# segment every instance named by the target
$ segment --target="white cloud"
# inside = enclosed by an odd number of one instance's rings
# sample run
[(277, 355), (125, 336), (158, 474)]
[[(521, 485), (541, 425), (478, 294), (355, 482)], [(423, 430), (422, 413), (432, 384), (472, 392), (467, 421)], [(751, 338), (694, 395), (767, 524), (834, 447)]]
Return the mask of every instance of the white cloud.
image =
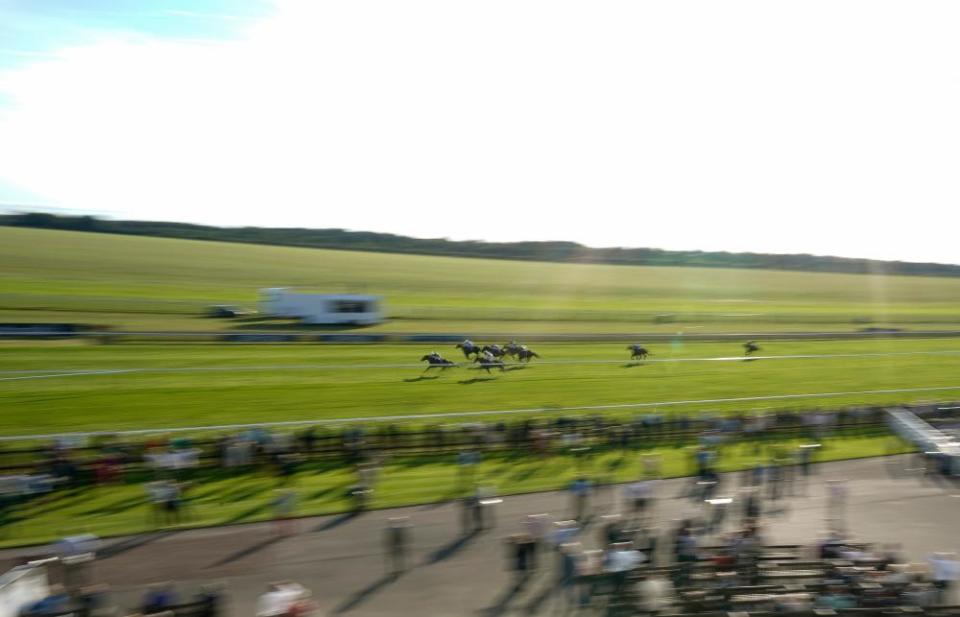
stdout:
[(91, 46), (60, 50), (58, 60), (37, 62), (0, 76), (0, 90), (14, 103), (0, 114), (0, 177), (58, 204), (132, 216), (228, 224), (338, 226), (431, 236), (497, 239), (572, 239), (594, 244), (820, 253), (960, 262), (951, 229), (960, 189), (953, 175), (960, 165), (959, 41), (953, 28), (960, 9), (952, 3), (834, 2), (509, 2), (469, 3), (364, 1), (283, 3), (273, 17), (250, 24), (240, 40), (210, 44), (113, 36)]

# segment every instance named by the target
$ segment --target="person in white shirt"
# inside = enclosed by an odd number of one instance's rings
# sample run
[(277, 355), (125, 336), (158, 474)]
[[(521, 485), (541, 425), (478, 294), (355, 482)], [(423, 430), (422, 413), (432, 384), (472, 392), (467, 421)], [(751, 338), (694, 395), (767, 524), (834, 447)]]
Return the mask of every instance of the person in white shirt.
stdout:
[(954, 553), (939, 552), (931, 556), (929, 560), (932, 572), (931, 573), (933, 582), (938, 591), (938, 602), (941, 604), (946, 604), (949, 596), (950, 590), (957, 579), (960, 578), (960, 562), (957, 561)]
[(669, 607), (671, 603), (671, 599), (673, 594), (672, 585), (668, 579), (664, 577), (656, 575), (650, 575), (639, 583), (640, 603), (641, 610), (650, 613), (656, 613)]
[(306, 590), (300, 585), (293, 582), (270, 583), (267, 591), (257, 600), (256, 617), (282, 617), (288, 614), (297, 602), (305, 598)]

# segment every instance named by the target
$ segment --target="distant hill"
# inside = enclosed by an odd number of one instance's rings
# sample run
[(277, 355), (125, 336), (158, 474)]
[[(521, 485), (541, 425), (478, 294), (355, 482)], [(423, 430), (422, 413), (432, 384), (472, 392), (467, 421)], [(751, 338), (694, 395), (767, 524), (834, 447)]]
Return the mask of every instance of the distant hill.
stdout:
[(391, 234), (330, 229), (240, 227), (219, 227), (170, 222), (112, 220), (86, 216), (65, 216), (46, 213), (21, 213), (0, 216), (0, 226), (23, 227), (275, 245), (380, 252), (556, 262), (657, 266), (677, 266), (764, 269), (841, 273), (960, 277), (960, 265), (875, 260), (801, 254), (771, 254), (664, 250), (652, 248), (593, 248), (572, 242), (518, 242), (504, 243), (439, 239), (421, 239)]

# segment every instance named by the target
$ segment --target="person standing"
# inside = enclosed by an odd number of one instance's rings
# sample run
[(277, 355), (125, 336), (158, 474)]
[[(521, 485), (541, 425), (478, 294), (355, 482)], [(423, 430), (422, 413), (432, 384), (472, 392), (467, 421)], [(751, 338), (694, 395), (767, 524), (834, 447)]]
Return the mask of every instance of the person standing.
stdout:
[(844, 481), (840, 480), (829, 480), (827, 486), (827, 513), (828, 523), (832, 529), (841, 532), (845, 531), (846, 527), (846, 508), (848, 493), (847, 487)]
[(297, 494), (294, 489), (288, 488), (278, 490), (273, 502), (275, 531), (278, 536), (289, 536), (295, 531), (293, 519), (294, 512), (297, 504)]
[(385, 546), (391, 575), (396, 577), (405, 572), (406, 568), (410, 536), (410, 528), (409, 519), (405, 517), (395, 517), (389, 519), (385, 537)]
[(582, 524), (587, 514), (589, 503), (589, 496), (591, 488), (590, 482), (584, 477), (580, 476), (571, 484), (570, 489), (572, 500), (572, 505), (573, 519)]
[(937, 591), (937, 600), (940, 605), (948, 605), (949, 593), (960, 574), (960, 563), (956, 559), (956, 555), (952, 553), (940, 552), (934, 554), (929, 560), (931, 566), (933, 583)]
[(516, 580), (515, 585), (517, 589), (522, 588), (528, 581), (532, 572), (535, 568), (535, 544), (533, 538), (528, 534), (521, 533), (512, 535), (508, 541), (509, 557), (511, 561), (511, 569), (515, 572)]

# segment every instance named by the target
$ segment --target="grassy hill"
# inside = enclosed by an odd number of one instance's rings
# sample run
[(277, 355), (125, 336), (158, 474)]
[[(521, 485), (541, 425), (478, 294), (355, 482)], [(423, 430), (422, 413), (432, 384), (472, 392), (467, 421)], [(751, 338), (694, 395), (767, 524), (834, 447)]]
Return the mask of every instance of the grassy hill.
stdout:
[(383, 295), (392, 320), (376, 329), (390, 331), (510, 332), (585, 332), (857, 329), (868, 325), (916, 328), (960, 328), (960, 278), (906, 277), (709, 268), (614, 266), (475, 259), (297, 248), (4, 227), (0, 227), (0, 322), (78, 322), (119, 328), (197, 330), (224, 328), (263, 329), (290, 326), (262, 320), (222, 321), (202, 318), (203, 307), (224, 302), (254, 307), (260, 287), (290, 286), (329, 292), (353, 291)]

